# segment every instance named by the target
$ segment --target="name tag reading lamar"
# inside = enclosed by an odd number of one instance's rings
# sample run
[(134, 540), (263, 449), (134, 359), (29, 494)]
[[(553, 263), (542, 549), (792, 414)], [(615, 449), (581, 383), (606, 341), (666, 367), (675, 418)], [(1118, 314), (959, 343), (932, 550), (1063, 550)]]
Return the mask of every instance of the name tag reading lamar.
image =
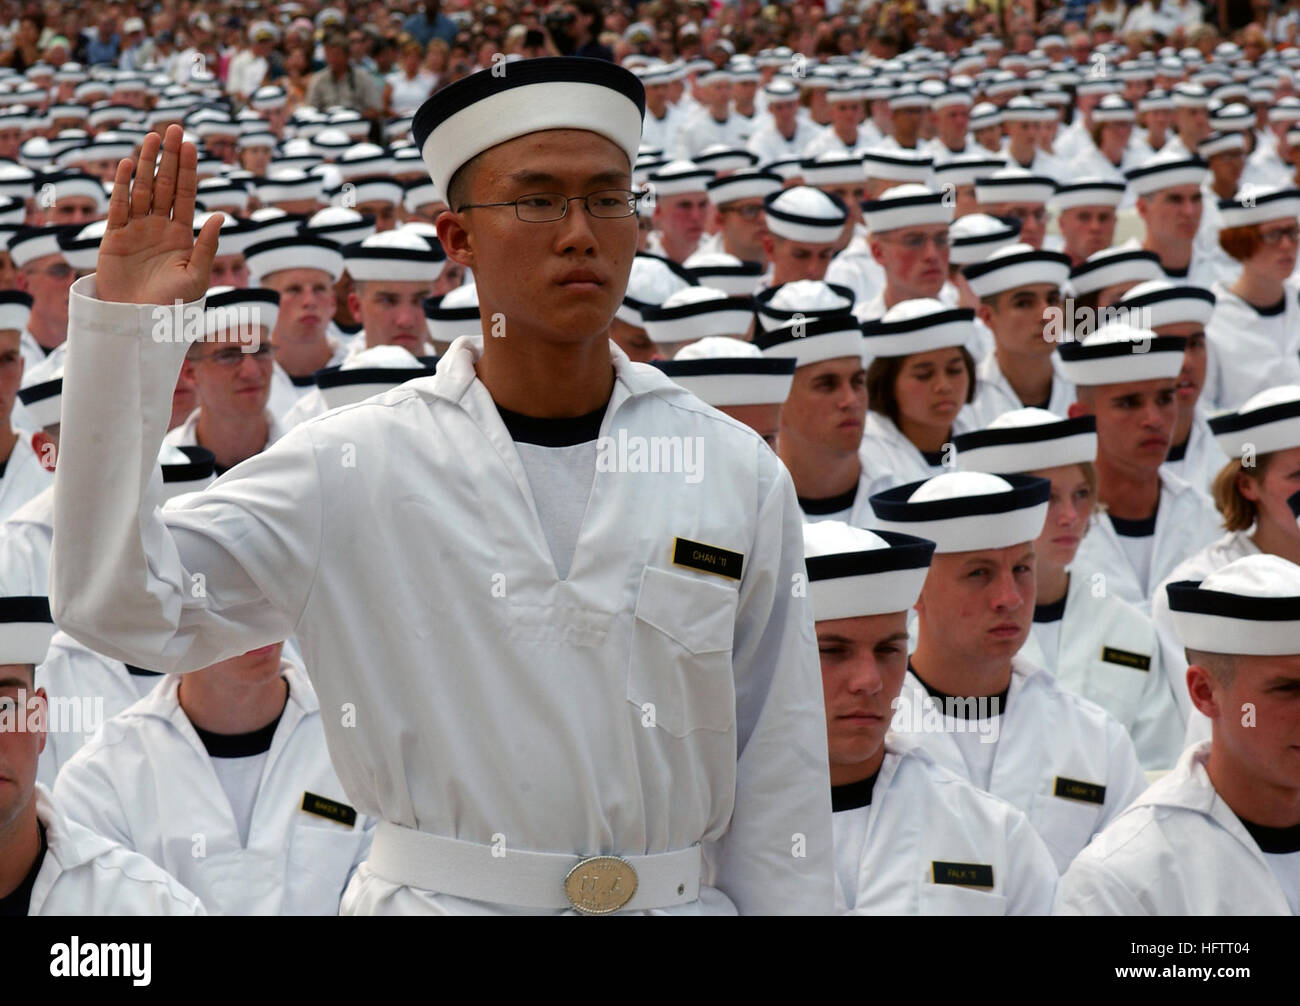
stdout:
[(306, 812), (324, 817), (350, 827), (356, 823), (357, 813), (355, 809), (345, 804), (308, 792), (304, 792), (301, 809)]
[(740, 553), (678, 537), (674, 539), (673, 564), (718, 575), (729, 579), (740, 580), (742, 571), (744, 556)]
[(1149, 671), (1151, 660), (1150, 656), (1110, 647), (1103, 647), (1101, 657), (1103, 661), (1128, 667), (1142, 671)]
[(992, 889), (995, 885), (992, 865), (932, 861), (932, 882), (937, 885), (941, 884)]
[(1106, 786), (1062, 777), (1056, 777), (1053, 796), (1096, 804), (1104, 804)]

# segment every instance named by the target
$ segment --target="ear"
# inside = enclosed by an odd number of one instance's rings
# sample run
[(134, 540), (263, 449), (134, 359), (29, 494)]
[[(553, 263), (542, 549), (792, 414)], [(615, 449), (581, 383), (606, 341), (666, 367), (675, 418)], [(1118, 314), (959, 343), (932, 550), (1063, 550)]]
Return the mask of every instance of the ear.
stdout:
[(883, 267), (885, 265), (884, 248), (883, 242), (872, 236), (869, 240), (869, 248), (874, 260)]
[(19, 268), (15, 267), (15, 285), (17, 290), (21, 292), (30, 292), (28, 282), (28, 278)]
[(1078, 400), (1069, 404), (1067, 411), (1067, 417), (1071, 419), (1080, 417), (1091, 414), (1088, 407)]
[(993, 312), (990, 307), (981, 300), (977, 303), (976, 310), (977, 317), (992, 331), (994, 330), (994, 317)]
[(1185, 677), (1190, 698), (1196, 709), (1212, 720), (1217, 719), (1221, 712), (1220, 705), (1215, 694), (1215, 683), (1210, 671), (1199, 665), (1193, 664), (1188, 667)]
[(445, 210), (440, 216), (436, 225), (439, 239), (448, 257), (459, 264), (471, 269), (475, 267), (476, 261), (471, 236), (465, 227), (462, 214)]
[(31, 447), (43, 469), (49, 472), (55, 472), (57, 452), (57, 441), (42, 429), (32, 434)]

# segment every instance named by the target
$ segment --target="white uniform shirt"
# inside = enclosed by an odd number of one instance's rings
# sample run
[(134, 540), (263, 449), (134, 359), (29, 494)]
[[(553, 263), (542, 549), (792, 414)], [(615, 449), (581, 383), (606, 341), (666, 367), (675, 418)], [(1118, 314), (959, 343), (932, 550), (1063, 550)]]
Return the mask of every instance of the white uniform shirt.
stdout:
[(46, 830), (47, 849), (30, 895), (29, 916), (190, 916), (207, 914), (196, 896), (146, 858), (69, 819), (39, 782), (35, 791), (37, 818)]
[(0, 479), (0, 520), (7, 518), (47, 488), (53, 484), (53, 474), (44, 468), (31, 445), (31, 434), (23, 430), (16, 430), (18, 437)]
[[(1179, 562), (1214, 540), (1221, 527), (1218, 514), (1205, 492), (1162, 469), (1159, 474), (1161, 486), (1154, 531), (1147, 541), (1119, 535), (1109, 517), (1103, 514), (1084, 537), (1071, 568), (1074, 574), (1132, 604), (1145, 614), (1150, 614), (1152, 596), (1157, 586)], [(1149, 561), (1143, 561), (1144, 549)]]
[[(952, 469), (944, 464), (944, 452), (929, 454), (918, 449), (887, 416), (869, 409), (859, 452), (863, 469), (869, 477), (869, 496), (894, 487), (930, 478)], [(949, 452), (949, 458), (955, 458), (955, 452)]]
[(825, 126), (805, 147), (801, 155), (808, 160), (827, 153), (859, 155), (872, 149), (883, 139), (871, 123), (859, 124), (854, 140), (850, 144), (841, 139), (832, 126)]
[(822, 128), (811, 122), (802, 118), (796, 120), (796, 128), (791, 137), (787, 138), (777, 129), (775, 122), (770, 119), (756, 128), (747, 141), (746, 148), (758, 157), (760, 164), (795, 157), (802, 157), (804, 148), (816, 138)]
[[(200, 446), (197, 440), (197, 425), (201, 409), (196, 408), (183, 423), (167, 432), (163, 439), (165, 443), (175, 446)], [(269, 407), (266, 412), (268, 427), (267, 441), (263, 451), (279, 440), (287, 430)]]
[(885, 273), (883, 267), (875, 259), (870, 250), (869, 243), (870, 238), (864, 227), (858, 226), (846, 247), (834, 256), (828, 267), (825, 278), (826, 283), (844, 286), (853, 291), (855, 304), (865, 303), (881, 294), (885, 284)]
[(213, 914), (266, 915), (337, 915), (340, 899), (353, 871), (368, 855), (374, 822), (355, 812), (351, 823), (304, 809), (304, 805), (319, 805), (312, 797), (349, 810), (326, 750), (320, 707), (303, 671), (286, 660), (280, 669), (288, 684), (288, 700), (278, 722), (256, 794), (247, 841), (241, 840), (236, 815), (209, 753), (178, 701), (179, 675), (164, 675), (149, 694), (106, 723), (61, 769), (53, 792), (71, 817), (154, 861), (195, 891)]
[(0, 525), (0, 596), (44, 596), (48, 594), (49, 557), (52, 541), (53, 513), (53, 489), (52, 483), (17, 509)]
[(886, 736), (886, 753), (868, 805), (836, 811), (833, 816), (837, 871), (837, 907), (844, 914), (899, 915), (1044, 915), (1049, 912), (1059, 876), (1050, 853), (1022, 812), (940, 766), (911, 740), (891, 733)]
[(1198, 401), (1189, 435), (1179, 459), (1168, 458), (1162, 467), (1206, 493), (1211, 494), (1213, 481), (1221, 469), (1229, 460), (1217, 443), (1209, 426), (1204, 407)]
[[(869, 501), (872, 475), (864, 468), (850, 498), (847, 492), (840, 501), (844, 505), (834, 509), (836, 499), (811, 501), (800, 498), (804, 523), (814, 523), (827, 520), (838, 520), (859, 528), (868, 529), (875, 525), (875, 515)], [(813, 501), (820, 505), (813, 510), (808, 508)]]
[[(626, 472), (597, 471), (569, 579), (559, 580), (516, 448), (475, 368), (482, 340), (458, 338), (433, 376), (304, 424), (200, 493), (181, 498), (160, 514), (142, 471), (155, 467), (161, 431), (185, 346), (152, 343), (148, 307), (96, 302), (91, 277), (70, 293), (77, 352), (66, 378), (51, 603), (60, 625), (86, 644), (119, 659), (150, 658), (164, 672), (199, 668), (296, 632), (323, 709), (355, 708), (358, 726), (344, 729), (336, 712), (323, 717), (330, 753), (350, 804), (371, 817), (488, 847), (500, 832), (517, 848), (573, 854), (666, 852), (701, 844), (706, 864), (701, 898), (680, 911), (828, 912), (834, 900), (824, 711), (809, 603), (787, 589), (804, 564), (800, 516), (789, 475), (756, 433), (708, 407), (656, 370), (610, 349), (615, 381), (601, 434), (628, 444)], [(387, 883), (363, 865), (345, 900), (343, 911), (480, 912), (494, 907)], [(632, 446), (669, 433), (705, 444), (707, 478), (690, 484), (684, 472), (637, 472)], [(740, 581), (671, 564), (676, 537), (744, 555)], [(203, 571), (206, 598), (191, 600), (192, 571)], [(803, 834), (807, 856), (790, 856), (790, 835)], [(119, 421), (106, 431), (100, 419), (110, 401)], [(377, 620), (366, 599), (385, 598), (386, 616)], [(157, 391), (122, 402), (125, 387)], [(646, 702), (655, 706), (654, 729), (643, 726)], [(123, 592), (121, 582), (145, 584), (149, 591)]]
[(1285, 293), (1280, 313), (1262, 313), (1218, 283), (1212, 288), (1217, 299), (1205, 332), (1211, 361), (1202, 397), (1210, 410), (1238, 408), (1259, 391), (1280, 385), (1300, 383), (1300, 290), (1292, 280), (1283, 283)]
[(1064, 688), (1101, 706), (1127, 730), (1144, 769), (1169, 769), (1182, 749), (1183, 718), (1161, 665), (1159, 644), (1150, 618), (1110, 593), (1094, 591), (1086, 578), (1074, 574), (1070, 579), (1062, 613), (1056, 621), (1038, 621), (1046, 613), (1039, 609), (1021, 655), (1034, 664), (1046, 668)]
[(657, 118), (647, 109), (644, 119), (642, 138), (642, 143), (652, 148), (662, 150), (670, 157), (676, 148), (678, 133), (682, 123), (682, 115), (674, 106), (668, 105), (663, 119)]
[[(976, 372), (978, 391), (973, 401), (966, 407), (972, 429), (984, 429), (1003, 413), (1026, 407), (1000, 369), (995, 352), (989, 352), (977, 365)], [(1058, 355), (1052, 356), (1053, 379), (1046, 409), (1062, 419), (1068, 418), (1068, 407), (1076, 398), (1076, 389), (1060, 369)]]
[(676, 135), (676, 158), (692, 160), (710, 146), (722, 144), (730, 148), (738, 147), (743, 148), (745, 144), (741, 134), (743, 125), (729, 110), (725, 120), (719, 122), (707, 107), (702, 107), (686, 117)]
[[(1077, 853), (1145, 787), (1145, 778), (1126, 730), (1100, 707), (1063, 689), (1053, 678), (1018, 655), (1012, 661), (1012, 679), (1005, 706), (998, 717), (965, 723), (969, 731), (986, 730), (996, 748), (988, 791), (1023, 811), (1048, 846), (1058, 870), (1063, 872)], [(969, 781), (968, 770), (957, 739), (944, 728), (943, 710), (910, 669), (904, 680), (892, 725), (895, 731), (915, 741), (940, 764)]]
[(1292, 915), (1296, 891), (1285, 892), (1257, 843), (1215, 789), (1204, 767), (1211, 747), (1208, 742), (1184, 750), (1174, 770), (1155, 783), (1081, 853), (1061, 880), (1053, 913), (1063, 915), (1185, 916), (1190, 915)]

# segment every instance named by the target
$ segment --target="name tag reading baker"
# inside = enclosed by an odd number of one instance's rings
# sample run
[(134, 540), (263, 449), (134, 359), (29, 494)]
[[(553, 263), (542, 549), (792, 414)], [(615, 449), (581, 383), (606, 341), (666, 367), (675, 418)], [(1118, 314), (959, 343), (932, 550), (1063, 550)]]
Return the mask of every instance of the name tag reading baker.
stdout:
[(674, 541), (673, 564), (721, 576), (725, 578), (736, 580), (741, 579), (744, 558), (743, 554), (718, 547), (677, 537)]
[(564, 887), (566, 896), (575, 909), (583, 914), (599, 915), (612, 913), (627, 904), (634, 895), (638, 885), (636, 870), (623, 859), (615, 856), (597, 856), (582, 860), (565, 876)]

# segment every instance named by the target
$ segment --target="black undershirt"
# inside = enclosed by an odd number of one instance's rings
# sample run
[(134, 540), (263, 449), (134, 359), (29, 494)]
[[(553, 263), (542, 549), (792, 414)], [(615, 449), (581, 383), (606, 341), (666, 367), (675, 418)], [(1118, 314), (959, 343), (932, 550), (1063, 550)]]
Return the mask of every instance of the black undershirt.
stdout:
[(286, 681), (285, 704), (273, 720), (264, 727), (249, 732), (237, 734), (224, 734), (211, 732), (194, 725), (196, 733), (203, 744), (208, 755), (214, 758), (241, 758), (255, 756), (269, 751), (275, 732), (287, 706), (288, 690)]
[(42, 866), (48, 847), (45, 825), (38, 821), (40, 844), (39, 852), (31, 868), (23, 880), (14, 891), (0, 899), (0, 917), (25, 917), (29, 914), (31, 895), (38, 875)]
[(361, 331), (363, 327), (362, 323), (358, 322), (353, 324), (340, 324), (336, 322), (336, 326), (343, 335), (351, 336), (355, 335)]
[(1190, 442), (1190, 436), (1180, 444), (1177, 444), (1171, 447), (1166, 458), (1166, 462), (1180, 462), (1184, 460), (1188, 446)]
[(139, 677), (160, 677), (162, 673), (135, 666), (136, 665), (125, 664), (126, 669), (131, 675)]
[(316, 383), (314, 374), (303, 376), (288, 375), (293, 385), (300, 388), (305, 387), (314, 387)]
[(539, 418), (524, 415), (497, 405), (497, 410), (511, 437), (515, 442), (555, 448), (574, 446), (597, 440), (607, 408), (607, 403), (596, 410), (582, 416), (555, 418)]
[(1121, 536), (1128, 537), (1148, 537), (1154, 535), (1157, 515), (1153, 514), (1150, 518), (1138, 520), (1121, 519), (1113, 515), (1108, 515), (1116, 533)]
[(854, 504), (858, 488), (858, 482), (851, 489), (835, 496), (823, 498), (812, 498), (798, 497), (798, 503), (802, 511), (807, 515), (818, 516), (838, 513), (850, 509)]
[(840, 812), (868, 806), (872, 803), (873, 789), (879, 775), (879, 769), (868, 778), (855, 782), (831, 787), (832, 803), (832, 812)]
[(1258, 314), (1262, 316), (1278, 316), (1284, 313), (1286, 306), (1286, 299), (1285, 295), (1277, 303), (1267, 307), (1263, 307), (1247, 302), (1250, 307)]
[[(924, 681), (908, 659), (908, 668), (921, 683), (929, 695), (938, 702), (944, 712), (950, 710), (955, 714), (954, 718), (958, 718), (966, 720), (986, 718), (990, 715), (997, 716), (1005, 712), (1010, 685), (1001, 692), (994, 695), (977, 697), (953, 696), (934, 688)], [(970, 699), (976, 700), (972, 705)], [(981, 698), (986, 701), (980, 703)]]
[(1285, 855), (1300, 852), (1300, 824), (1282, 828), (1259, 825), (1242, 818), (1238, 814), (1238, 819), (1264, 853)]
[(921, 452), (927, 464), (933, 467), (941, 466), (944, 464), (945, 450), (933, 451), (928, 451), (922, 450)]
[(1173, 278), (1184, 279), (1188, 277), (1190, 269), (1190, 265), (1179, 269), (1161, 266), (1168, 277)]
[[(8, 459), (8, 458), (0, 462), (0, 478), (3, 478), (7, 469)], [(12, 452), (11, 455), (12, 458)]]
[(1033, 621), (1037, 623), (1048, 623), (1062, 621), (1068, 594), (1057, 601), (1047, 604), (1035, 605)]

